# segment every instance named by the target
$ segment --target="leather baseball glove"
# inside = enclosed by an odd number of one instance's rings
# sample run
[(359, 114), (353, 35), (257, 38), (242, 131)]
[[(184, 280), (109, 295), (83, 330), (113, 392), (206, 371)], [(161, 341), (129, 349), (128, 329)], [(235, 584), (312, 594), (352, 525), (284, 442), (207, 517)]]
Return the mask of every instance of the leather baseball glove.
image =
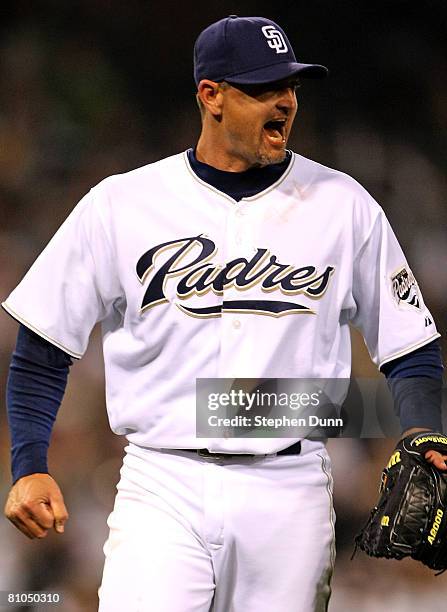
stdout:
[(425, 457), (428, 450), (437, 451), (443, 455), (447, 455), (447, 438), (443, 433), (425, 432), (409, 436), (400, 441), (391, 456), (388, 464), (383, 471), (379, 499), (363, 529), (355, 538), (356, 550), (358, 546), (370, 556), (400, 559), (409, 556), (432, 569), (441, 572), (447, 570), (447, 474), (429, 463)]

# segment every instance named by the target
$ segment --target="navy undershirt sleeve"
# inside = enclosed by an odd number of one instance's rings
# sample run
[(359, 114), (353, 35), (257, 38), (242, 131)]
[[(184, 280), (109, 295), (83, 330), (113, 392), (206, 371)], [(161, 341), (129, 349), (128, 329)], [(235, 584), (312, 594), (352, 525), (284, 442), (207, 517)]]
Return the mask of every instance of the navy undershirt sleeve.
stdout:
[(419, 427), (441, 432), (443, 428), (441, 409), (442, 399), (442, 383), (443, 369), (442, 358), (439, 340), (435, 340), (430, 343), (382, 366), (381, 370), (385, 375), (393, 397), (395, 409), (400, 419), (402, 432), (414, 427)]
[(8, 421), (10, 429), (12, 450), (11, 465), (13, 482), (26, 475), (34, 473), (48, 473), (47, 454), (52, 428), (65, 391), (69, 369), (72, 359), (68, 354), (45, 340), (21, 324), (18, 334), (16, 347), (11, 360), (6, 392)]

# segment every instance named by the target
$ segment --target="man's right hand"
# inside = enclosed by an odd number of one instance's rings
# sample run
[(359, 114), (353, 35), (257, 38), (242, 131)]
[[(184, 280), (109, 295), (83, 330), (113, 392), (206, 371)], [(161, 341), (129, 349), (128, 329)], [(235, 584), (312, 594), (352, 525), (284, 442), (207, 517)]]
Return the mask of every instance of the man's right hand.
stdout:
[(64, 533), (64, 524), (68, 518), (68, 513), (59, 487), (56, 482), (49, 474), (35, 473), (21, 478), (13, 485), (7, 499), (5, 507), (5, 516), (23, 533), (30, 538), (42, 538), (46, 536), (49, 529), (53, 528), (58, 533)]

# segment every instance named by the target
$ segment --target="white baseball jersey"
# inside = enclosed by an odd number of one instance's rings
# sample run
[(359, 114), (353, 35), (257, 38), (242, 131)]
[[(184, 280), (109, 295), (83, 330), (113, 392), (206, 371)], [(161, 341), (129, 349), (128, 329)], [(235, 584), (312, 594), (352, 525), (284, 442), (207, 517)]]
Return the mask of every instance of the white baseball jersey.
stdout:
[(86, 349), (91, 330), (98, 320), (102, 325), (108, 413), (112, 429), (140, 446), (160, 448), (196, 448), (205, 446), (214, 451), (239, 452), (273, 452), (292, 444), (291, 439), (195, 439), (195, 378), (349, 378), (351, 365), (349, 322), (361, 330), (373, 361), (379, 366), (439, 337), (412, 273), (382, 209), (356, 181), (346, 175), (295, 154), (280, 179), (265, 191), (237, 202), (199, 179), (189, 165), (186, 152), (102, 181), (81, 200), (3, 306), (13, 317), (74, 357), (80, 358)]

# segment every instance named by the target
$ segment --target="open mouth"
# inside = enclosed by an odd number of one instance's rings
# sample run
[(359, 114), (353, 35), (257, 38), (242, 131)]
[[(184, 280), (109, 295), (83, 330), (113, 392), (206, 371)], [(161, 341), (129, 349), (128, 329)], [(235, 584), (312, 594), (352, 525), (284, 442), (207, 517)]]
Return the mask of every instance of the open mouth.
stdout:
[(277, 120), (270, 120), (264, 124), (264, 129), (268, 138), (271, 142), (275, 144), (279, 143), (281, 144), (285, 142), (285, 131), (286, 119), (279, 119)]

